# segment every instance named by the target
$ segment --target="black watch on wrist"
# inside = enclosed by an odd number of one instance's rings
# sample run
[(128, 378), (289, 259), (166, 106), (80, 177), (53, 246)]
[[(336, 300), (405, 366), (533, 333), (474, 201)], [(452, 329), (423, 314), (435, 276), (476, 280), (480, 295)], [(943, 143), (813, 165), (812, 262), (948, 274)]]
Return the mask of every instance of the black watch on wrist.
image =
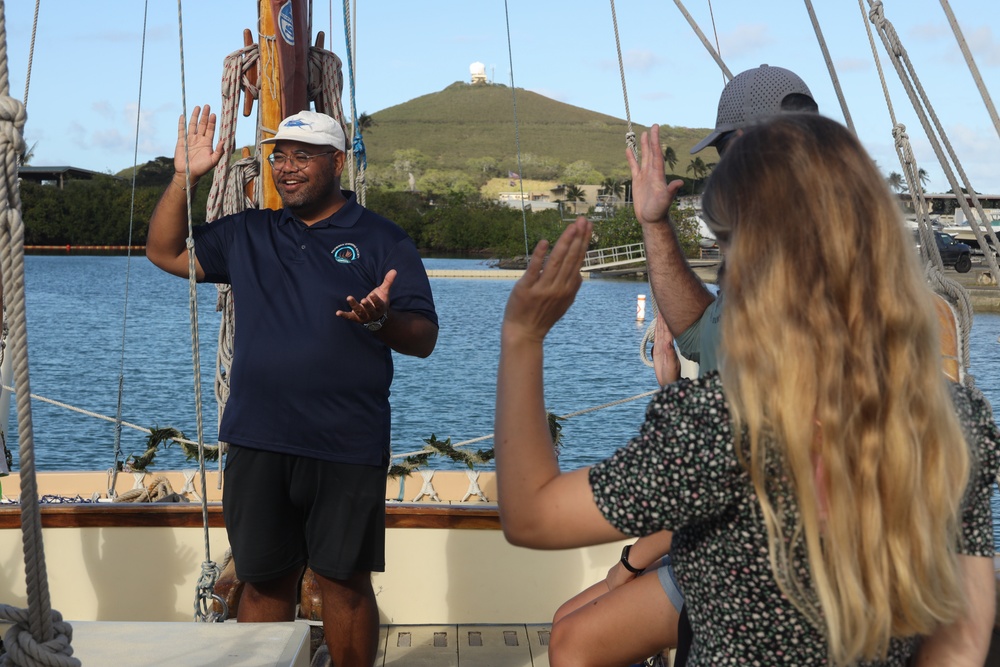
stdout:
[(629, 544), (624, 546), (622, 552), (620, 561), (623, 566), (630, 572), (637, 575), (641, 574), (642, 570), (634, 567), (630, 564), (628, 558), (630, 550), (633, 545)]
[(388, 310), (379, 319), (368, 322), (363, 324), (368, 330), (374, 332), (380, 330), (384, 325), (387, 320), (388, 316)]

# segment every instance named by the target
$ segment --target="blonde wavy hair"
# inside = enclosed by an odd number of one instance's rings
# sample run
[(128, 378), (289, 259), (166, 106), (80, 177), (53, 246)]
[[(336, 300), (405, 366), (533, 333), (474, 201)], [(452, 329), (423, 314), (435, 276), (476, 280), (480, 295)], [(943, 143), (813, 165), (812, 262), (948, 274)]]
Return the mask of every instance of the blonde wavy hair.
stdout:
[[(707, 183), (702, 205), (708, 222), (727, 251), (720, 373), (737, 432), (737, 450), (749, 471), (768, 531), (771, 568), (781, 589), (827, 638), (831, 662), (840, 665), (886, 656), (891, 638), (931, 634), (937, 625), (954, 620), (965, 605), (957, 556), (961, 502), (970, 470), (970, 456), (943, 376), (934, 306), (897, 205), (877, 168), (853, 135), (838, 123), (814, 114), (784, 114), (747, 131), (732, 144)], [(790, 489), (792, 501), (782, 502), (780, 488)]]

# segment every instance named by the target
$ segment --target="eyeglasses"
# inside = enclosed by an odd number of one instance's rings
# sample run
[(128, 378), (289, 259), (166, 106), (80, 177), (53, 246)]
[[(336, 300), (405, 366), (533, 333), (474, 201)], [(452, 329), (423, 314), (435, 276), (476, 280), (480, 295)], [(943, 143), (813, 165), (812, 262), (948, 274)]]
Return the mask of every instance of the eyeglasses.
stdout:
[(290, 166), (300, 170), (305, 169), (310, 163), (313, 158), (334, 153), (338, 151), (329, 151), (310, 155), (301, 151), (297, 151), (290, 154), (275, 152), (271, 153), (268, 157), (268, 161), (273, 168), (284, 169)]

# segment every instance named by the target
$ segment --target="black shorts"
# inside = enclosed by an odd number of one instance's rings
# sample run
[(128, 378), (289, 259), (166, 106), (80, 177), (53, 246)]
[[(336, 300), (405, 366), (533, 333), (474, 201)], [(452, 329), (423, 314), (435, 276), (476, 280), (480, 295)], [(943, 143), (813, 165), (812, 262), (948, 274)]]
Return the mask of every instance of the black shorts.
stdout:
[(230, 445), (227, 457), (224, 478), (223, 512), (238, 578), (250, 582), (261, 582), (278, 578), (306, 565), (321, 576), (342, 581), (357, 572), (384, 572), (386, 470), (379, 466), (345, 464)]

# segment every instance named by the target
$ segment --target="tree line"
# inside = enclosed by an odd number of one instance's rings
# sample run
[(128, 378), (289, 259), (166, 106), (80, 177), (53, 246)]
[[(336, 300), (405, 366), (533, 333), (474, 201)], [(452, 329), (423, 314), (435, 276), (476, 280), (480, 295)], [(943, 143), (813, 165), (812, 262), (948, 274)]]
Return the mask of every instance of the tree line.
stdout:
[[(387, 187), (368, 187), (367, 207), (399, 224), (425, 254), (455, 254), (505, 258), (524, 255), (526, 234), (528, 247), (532, 248), (542, 238), (555, 239), (566, 224), (559, 210), (525, 212), (482, 198), (477, 191), (463, 188), (449, 189), (445, 186), (432, 191), (414, 192)], [(98, 177), (88, 180), (69, 180), (63, 188), (24, 181), (20, 184), (26, 245), (144, 245), (150, 217), (159, 198), (174, 172), (169, 158), (159, 158), (140, 167), (132, 185), (132, 178)], [(595, 220), (595, 234), (603, 247), (642, 241), (641, 230), (630, 206), (616, 206), (614, 213)], [(696, 221), (676, 212), (681, 242), (692, 255), (697, 253), (699, 237)], [(210, 174), (193, 193), (193, 224), (204, 224)], [(624, 189), (623, 181), (607, 178), (602, 186), (609, 195), (620, 197)]]

